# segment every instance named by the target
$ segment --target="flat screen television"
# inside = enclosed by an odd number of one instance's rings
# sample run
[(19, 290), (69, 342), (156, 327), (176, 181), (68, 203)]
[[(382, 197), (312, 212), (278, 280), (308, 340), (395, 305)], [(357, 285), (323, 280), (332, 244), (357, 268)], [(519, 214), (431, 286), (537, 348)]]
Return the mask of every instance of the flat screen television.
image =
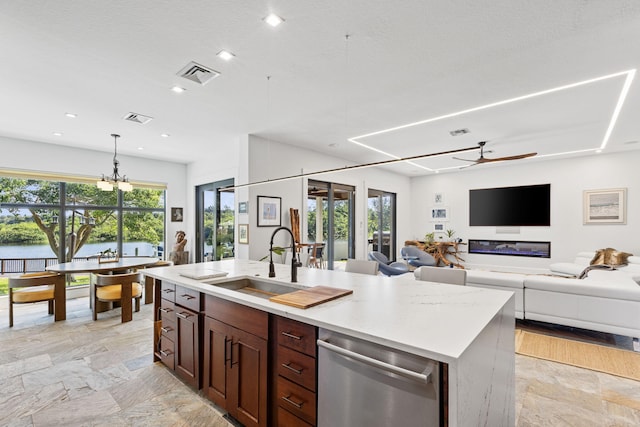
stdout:
[(469, 226), (550, 226), (550, 184), (482, 189), (473, 189), (469, 191)]

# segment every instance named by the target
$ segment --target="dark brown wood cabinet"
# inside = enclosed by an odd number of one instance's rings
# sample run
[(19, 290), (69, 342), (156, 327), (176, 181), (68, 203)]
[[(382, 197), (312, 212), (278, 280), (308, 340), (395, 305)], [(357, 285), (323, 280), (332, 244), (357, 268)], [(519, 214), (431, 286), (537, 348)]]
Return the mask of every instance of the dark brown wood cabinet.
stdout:
[(278, 373), (271, 378), (275, 383), (273, 409), (277, 419), (276, 424), (283, 427), (296, 426), (316, 426), (317, 414), (317, 372), (316, 349), (317, 327), (274, 315), (274, 340), (278, 343), (275, 347), (274, 371)]
[(205, 294), (204, 310), (205, 314), (204, 326), (203, 386), (205, 395), (219, 406), (227, 410), (230, 415), (246, 426), (267, 426), (268, 420), (267, 416), (268, 348), (268, 313), (221, 299)]
[(155, 301), (158, 306), (156, 321), (157, 339), (156, 357), (169, 368), (175, 371), (178, 376), (194, 388), (199, 389), (201, 382), (200, 369), (201, 361), (201, 316), (200, 311), (201, 300), (200, 293), (168, 282), (163, 281), (156, 295), (161, 297)]

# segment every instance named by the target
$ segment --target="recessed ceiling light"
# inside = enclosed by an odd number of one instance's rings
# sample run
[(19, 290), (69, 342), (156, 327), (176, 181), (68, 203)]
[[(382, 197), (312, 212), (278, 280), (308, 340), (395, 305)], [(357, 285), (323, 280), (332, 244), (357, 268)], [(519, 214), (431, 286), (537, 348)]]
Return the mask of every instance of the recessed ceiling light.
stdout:
[(162, 133), (160, 136), (164, 138), (166, 138), (170, 137), (170, 134), (166, 133)]
[(144, 150), (144, 147), (137, 147), (137, 149), (141, 151)]
[(185, 91), (186, 91), (186, 89), (179, 86), (174, 86), (170, 89), (174, 92), (177, 93), (181, 93)]
[(235, 55), (234, 54), (230, 52), (225, 50), (221, 50), (221, 51), (217, 53), (217, 56), (222, 59), (226, 61), (229, 61), (235, 57)]
[(270, 14), (264, 18), (263, 17), (264, 22), (273, 27), (277, 27), (279, 25), (284, 22), (284, 19), (272, 13)]
[(54, 137), (55, 136), (59, 136), (57, 137), (63, 136), (63, 133), (59, 132), (53, 132)]
[(66, 114), (65, 112), (65, 116), (69, 118), (76, 118), (77, 116), (77, 114), (67, 112)]

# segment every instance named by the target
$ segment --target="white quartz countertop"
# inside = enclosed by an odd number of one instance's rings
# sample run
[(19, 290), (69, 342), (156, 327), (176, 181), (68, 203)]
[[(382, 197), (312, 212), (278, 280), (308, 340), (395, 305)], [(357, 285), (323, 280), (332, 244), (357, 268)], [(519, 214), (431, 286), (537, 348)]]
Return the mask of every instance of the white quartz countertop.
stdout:
[[(353, 294), (306, 309), (302, 309), (271, 302), (266, 299), (219, 287), (214, 284), (241, 278), (256, 278), (290, 284), (290, 265), (276, 264), (276, 277), (268, 279), (268, 263), (243, 260), (222, 261), (143, 269), (143, 274), (275, 314), (447, 363), (454, 363), (485, 327), (513, 297), (512, 292), (418, 281), (410, 274), (392, 277), (368, 275), (318, 269), (298, 268), (298, 287), (308, 287), (320, 285), (354, 290)], [(198, 271), (206, 268), (229, 272), (226, 277), (216, 279), (196, 280), (181, 276), (181, 272)]]

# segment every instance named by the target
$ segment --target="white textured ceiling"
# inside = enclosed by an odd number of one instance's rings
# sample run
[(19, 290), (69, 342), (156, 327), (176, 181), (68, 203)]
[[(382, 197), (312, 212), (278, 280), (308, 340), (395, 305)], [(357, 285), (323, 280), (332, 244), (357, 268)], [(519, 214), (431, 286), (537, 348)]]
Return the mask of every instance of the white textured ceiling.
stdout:
[[(120, 133), (119, 153), (189, 163), (220, 146), (237, 143), (238, 135), (253, 134), (359, 162), (372, 162), (390, 158), (352, 143), (347, 139), (639, 67), (640, 61), (640, 2), (633, 0), (568, 0), (549, 2), (514, 0), (395, 1), (207, 0), (158, 0), (98, 1), (76, 0), (8, 0), (0, 5), (0, 135), (105, 151), (114, 149), (110, 133)], [(593, 150), (601, 145), (627, 75), (357, 140), (394, 156), (403, 157), (472, 146), (487, 139), (491, 157), (536, 151), (544, 156), (567, 151)], [(640, 126), (640, 78), (635, 78), (605, 151), (640, 149)], [(430, 173), (424, 169), (454, 168), (467, 164), (444, 156), (389, 167), (408, 176)], [(202, 87), (175, 74), (191, 60), (220, 71), (221, 75)], [(131, 111), (155, 118), (145, 126), (126, 122), (121, 118)], [(279, 28), (268, 28), (260, 19), (274, 11), (286, 20)], [(223, 48), (237, 55), (233, 61), (225, 62), (215, 56)], [(472, 133), (456, 138), (449, 136), (450, 129), (468, 128)], [(177, 95), (168, 89), (176, 84), (188, 89)], [(476, 158), (478, 153), (464, 153), (457, 157)], [(78, 114), (76, 119), (65, 118), (66, 111)], [(518, 161), (540, 161), (547, 157)]]

